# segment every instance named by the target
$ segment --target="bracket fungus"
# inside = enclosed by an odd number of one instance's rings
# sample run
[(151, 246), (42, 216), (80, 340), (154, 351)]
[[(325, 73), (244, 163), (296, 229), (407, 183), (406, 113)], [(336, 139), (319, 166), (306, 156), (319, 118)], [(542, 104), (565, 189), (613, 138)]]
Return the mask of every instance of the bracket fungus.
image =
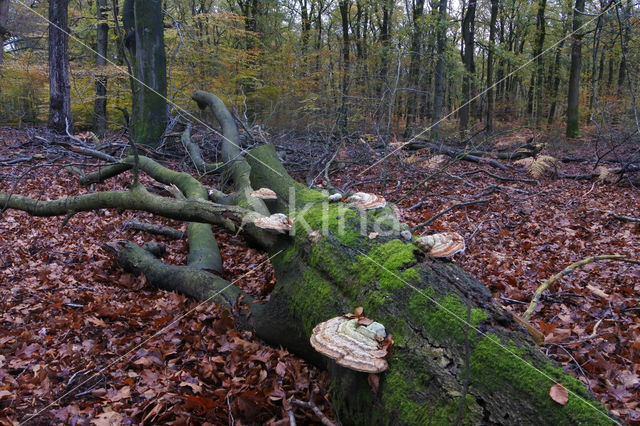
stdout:
[(272, 190), (268, 188), (261, 188), (251, 192), (251, 196), (264, 200), (275, 200), (278, 198), (277, 197), (276, 193)]
[(285, 232), (290, 231), (292, 226), (293, 220), (290, 219), (285, 215), (281, 213), (277, 213), (267, 217), (261, 217), (254, 220), (254, 223), (258, 228), (276, 231), (279, 232)]
[(379, 373), (388, 369), (388, 364), (385, 358), (387, 354), (386, 346), (381, 343), (387, 336), (383, 325), (376, 322), (370, 322), (367, 326), (359, 324), (360, 319), (351, 315), (334, 318), (316, 325), (309, 340), (314, 349), (324, 355), (335, 360), (338, 365), (357, 371), (369, 373)]
[(418, 247), (429, 254), (434, 257), (449, 257), (465, 250), (465, 244), (464, 239), (460, 234), (453, 232), (446, 232), (444, 233), (434, 234), (421, 237), (416, 240), (415, 243)]
[(337, 202), (342, 200), (343, 196), (341, 193), (337, 192), (328, 196), (329, 203), (330, 202)]
[(349, 204), (363, 210), (368, 210), (373, 209), (382, 208), (386, 206), (386, 201), (383, 197), (378, 195), (361, 192), (356, 192), (347, 198), (345, 201)]

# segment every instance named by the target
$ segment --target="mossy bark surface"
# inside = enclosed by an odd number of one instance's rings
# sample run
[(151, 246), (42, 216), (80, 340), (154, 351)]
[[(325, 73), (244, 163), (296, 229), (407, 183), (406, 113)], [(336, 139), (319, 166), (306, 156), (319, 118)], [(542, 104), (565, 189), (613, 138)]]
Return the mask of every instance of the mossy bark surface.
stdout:
[(163, 33), (162, 0), (126, 0), (123, 6), (123, 24), (127, 33), (126, 44), (130, 54), (130, 59), (135, 78), (132, 82), (133, 95), (132, 100), (132, 138), (137, 143), (153, 146), (159, 145), (167, 123), (167, 105), (166, 56)]

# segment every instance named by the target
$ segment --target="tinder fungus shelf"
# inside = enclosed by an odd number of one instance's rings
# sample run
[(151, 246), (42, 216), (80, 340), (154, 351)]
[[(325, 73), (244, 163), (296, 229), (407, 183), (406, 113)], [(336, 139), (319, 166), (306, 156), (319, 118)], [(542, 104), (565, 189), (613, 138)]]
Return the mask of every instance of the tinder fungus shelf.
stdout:
[(434, 234), (421, 237), (416, 240), (415, 244), (422, 250), (434, 257), (449, 257), (465, 250), (465, 244), (464, 239), (460, 234), (453, 232), (446, 232), (444, 233)]
[(255, 220), (254, 224), (259, 228), (276, 232), (287, 232), (291, 230), (292, 224), (293, 221), (285, 215), (280, 213), (277, 213), (270, 216), (261, 217)]
[(264, 200), (276, 200), (277, 198), (277, 194), (272, 190), (268, 188), (261, 188), (251, 192), (251, 196)]
[(362, 210), (369, 210), (373, 209), (382, 208), (386, 206), (386, 200), (381, 196), (375, 194), (371, 194), (362, 192), (357, 192), (349, 196), (345, 201), (346, 203), (351, 205)]
[(381, 324), (374, 322), (366, 326), (358, 324), (358, 318), (348, 318), (343, 315), (318, 324), (313, 330), (310, 340), (312, 347), (317, 351), (326, 356), (335, 360), (338, 365), (357, 371), (369, 373), (379, 373), (388, 369), (388, 364), (386, 360), (387, 350), (382, 348), (380, 343), (386, 335), (384, 328)]

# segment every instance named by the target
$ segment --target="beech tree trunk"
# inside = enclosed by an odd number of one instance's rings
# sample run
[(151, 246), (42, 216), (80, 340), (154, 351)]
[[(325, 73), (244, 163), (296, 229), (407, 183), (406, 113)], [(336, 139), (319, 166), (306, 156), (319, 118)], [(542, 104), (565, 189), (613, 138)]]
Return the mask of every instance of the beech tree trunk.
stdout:
[[(309, 189), (292, 179), (280, 162), (273, 145), (262, 145), (250, 151), (245, 157), (224, 166), (234, 181), (234, 188), (251, 185), (271, 188), (279, 197), (267, 213), (281, 212), (296, 218), (291, 234), (272, 235), (252, 223), (263, 214), (246, 205), (242, 197), (221, 197), (217, 204), (205, 200), (202, 186), (188, 174), (174, 172), (145, 157), (140, 157), (139, 168), (160, 182), (177, 184), (187, 199), (154, 196), (137, 183), (128, 191), (96, 192), (60, 200), (44, 201), (0, 193), (0, 205), (41, 216), (61, 215), (102, 208), (129, 208), (202, 224), (216, 224), (236, 232), (238, 225), (250, 242), (268, 252), (278, 281), (267, 303), (260, 303), (228, 282), (195, 263), (182, 266), (167, 265), (157, 258), (156, 245), (141, 247), (128, 242), (112, 246), (122, 267), (144, 275), (153, 286), (180, 292), (200, 300), (211, 300), (230, 309), (238, 326), (253, 329), (260, 338), (274, 345), (281, 345), (332, 373), (333, 403), (342, 424), (564, 424), (615, 424), (615, 419), (588, 393), (583, 384), (546, 358), (521, 325), (509, 313), (492, 304), (491, 294), (480, 282), (448, 260), (434, 259), (423, 254), (411, 241), (401, 237), (408, 226), (399, 222), (390, 206), (365, 212), (343, 203), (327, 203), (327, 193)], [(368, 375), (343, 368), (313, 350), (308, 340), (315, 325), (362, 305), (367, 316), (383, 324), (395, 341), (387, 372), (381, 373), (378, 391), (371, 390)], [(224, 128), (228, 154), (233, 150), (233, 122), (226, 122), (223, 106), (215, 96), (198, 91), (193, 97), (213, 107)], [(131, 167), (133, 158), (87, 176), (84, 184), (104, 180)], [(571, 392), (567, 406), (558, 405), (548, 395), (553, 383), (561, 383)], [(210, 239), (189, 231), (190, 252), (194, 246), (202, 249)]]
[(348, 121), (349, 117), (348, 104), (348, 94), (350, 74), (351, 65), (350, 62), (350, 46), (349, 23), (349, 16), (350, 0), (341, 0), (339, 3), (339, 7), (341, 19), (342, 33), (342, 57), (343, 57), (341, 106), (340, 107), (339, 117), (338, 117), (341, 129), (344, 134), (348, 134)]
[(100, 137), (104, 136), (106, 129), (107, 85), (107, 78), (102, 69), (106, 64), (106, 59), (108, 44), (108, 32), (109, 26), (107, 22), (107, 13), (108, 9), (107, 0), (97, 0), (97, 16), (98, 22), (97, 26), (96, 59), (96, 65), (99, 70), (95, 78), (95, 82), (96, 96), (94, 104), (94, 117), (93, 124), (94, 132)]
[(10, 2), (9, 0), (0, 0), (0, 71), (3, 63), (4, 42), (10, 35), (9, 29), (7, 27), (8, 18), (8, 14)]
[(166, 80), (166, 57), (163, 34), (162, 0), (126, 0), (123, 6), (123, 23), (126, 33), (125, 45), (129, 50), (134, 77), (132, 86), (133, 92), (132, 98), (131, 133), (133, 140), (137, 143), (153, 146), (159, 145), (167, 123)]
[(489, 134), (493, 131), (493, 124), (494, 102), (495, 97), (494, 93), (493, 84), (494, 54), (495, 44), (496, 24), (498, 12), (499, 2), (498, 0), (491, 0), (491, 6), (489, 30), (489, 43), (487, 61), (487, 101), (486, 124), (486, 129)]
[(475, 43), (475, 22), (476, 0), (470, 0), (464, 15), (461, 29), (462, 33), (463, 45), (462, 57), (465, 68), (465, 73), (463, 77), (462, 92), (462, 103), (459, 114), (460, 119), (459, 124), (460, 131), (465, 131), (468, 127), (470, 115), (472, 94), (473, 80), (475, 76), (474, 47)]
[(409, 138), (413, 131), (419, 109), (418, 105), (420, 97), (417, 92), (422, 90), (420, 83), (420, 77), (423, 30), (422, 32), (423, 22), (424, 0), (417, 0), (412, 2), (412, 29), (409, 74), (409, 84), (412, 89), (408, 92), (406, 125), (404, 133), (404, 138)]
[[(566, 128), (566, 136), (569, 138), (574, 138), (578, 136), (579, 132), (579, 95), (580, 81), (581, 63), (582, 55), (581, 51), (583, 34), (580, 32), (573, 34), (571, 52), (571, 61), (569, 77)], [(582, 16), (585, 6), (585, 0), (576, 0), (575, 4), (573, 20), (573, 32), (577, 31), (582, 26)]]
[(49, 103), (49, 114), (48, 127), (56, 133), (64, 134), (68, 125), (71, 132), (73, 128), (71, 113), (68, 52), (68, 0), (49, 0), (49, 31), (48, 52), (50, 96)]
[(539, 0), (538, 5), (536, 19), (536, 31), (533, 55), (535, 59), (535, 69), (531, 75), (528, 96), (527, 114), (534, 120), (537, 129), (540, 125), (542, 114), (542, 98), (543, 78), (544, 68), (541, 53), (543, 49), (546, 32), (546, 23), (545, 18), (546, 0)]

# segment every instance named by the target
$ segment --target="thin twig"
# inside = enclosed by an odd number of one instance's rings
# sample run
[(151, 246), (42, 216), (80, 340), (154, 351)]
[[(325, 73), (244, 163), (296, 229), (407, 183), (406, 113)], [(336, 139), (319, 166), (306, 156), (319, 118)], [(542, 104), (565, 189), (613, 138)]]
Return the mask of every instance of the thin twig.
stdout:
[[(321, 421), (323, 425), (328, 426), (337, 426), (337, 424), (333, 422), (325, 416), (323, 412), (319, 409), (313, 401), (312, 397), (310, 397), (310, 401), (306, 402), (293, 398), (290, 401), (290, 403), (298, 406), (304, 408), (311, 409), (314, 413)], [(312, 395), (313, 396), (313, 392)]]
[(484, 198), (486, 199), (473, 200), (455, 204), (443, 210), (430, 218), (426, 221), (412, 228), (413, 233), (414, 232), (420, 229), (429, 225), (439, 217), (443, 215), (456, 208), (477, 204), (493, 202), (493, 198)]

